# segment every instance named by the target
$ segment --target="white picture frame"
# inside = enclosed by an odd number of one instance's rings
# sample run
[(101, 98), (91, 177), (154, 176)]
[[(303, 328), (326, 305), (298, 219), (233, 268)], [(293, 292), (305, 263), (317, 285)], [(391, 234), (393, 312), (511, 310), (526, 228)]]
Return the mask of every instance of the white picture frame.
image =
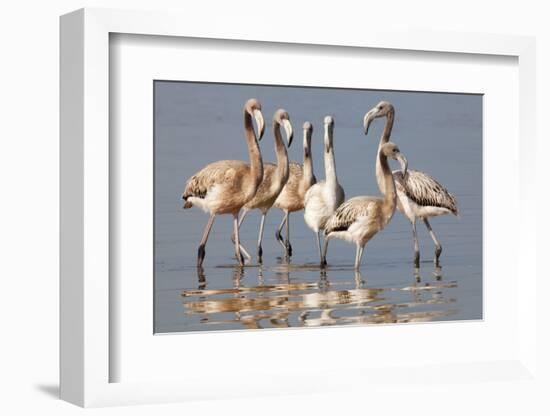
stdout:
[[(83, 9), (61, 17), (61, 337), (61, 398), (81, 406), (97, 406), (161, 402), (265, 394), (322, 392), (390, 382), (391, 378), (400, 377), (403, 385), (457, 380), (474, 383), (498, 379), (538, 382), (536, 354), (537, 340), (535, 315), (537, 307), (534, 296), (538, 277), (534, 250), (528, 250), (535, 240), (536, 218), (526, 212), (533, 201), (533, 184), (528, 179), (525, 168), (530, 163), (529, 154), (520, 147), (518, 153), (520, 196), (519, 213), (523, 213), (518, 231), (518, 269), (511, 268), (510, 273), (522, 272), (522, 285), (517, 287), (517, 345), (507, 359), (499, 357), (498, 361), (476, 360), (467, 363), (445, 362), (436, 365), (419, 363), (417, 367), (369, 369), (368, 374), (357, 369), (330, 369), (334, 382), (319, 383), (318, 374), (305, 374), (301, 377), (266, 372), (271, 380), (268, 387), (253, 380), (231, 386), (203, 378), (196, 374), (186, 379), (139, 382), (113, 382), (110, 367), (118, 358), (110, 347), (110, 313), (116, 308), (111, 297), (109, 248), (110, 206), (109, 188), (111, 163), (109, 156), (109, 98), (110, 94), (109, 63), (109, 38), (112, 33), (275, 43), (291, 44), (417, 51), (451, 54), (490, 55), (500, 55), (518, 58), (519, 122), (518, 142), (534, 147), (536, 142), (534, 101), (535, 93), (535, 42), (533, 38), (499, 35), (454, 33), (406, 32), (373, 30), (326, 32), (322, 28), (305, 31), (293, 27), (281, 32), (277, 25), (265, 21), (248, 29), (246, 34), (235, 34), (233, 28), (238, 22), (221, 19), (211, 26), (178, 14), (98, 9)], [(337, 332), (324, 330), (323, 336), (338, 337)], [(309, 332), (308, 337), (319, 338), (319, 332)], [(255, 342), (249, 334), (247, 342)], [(278, 392), (271, 388), (280, 385)]]

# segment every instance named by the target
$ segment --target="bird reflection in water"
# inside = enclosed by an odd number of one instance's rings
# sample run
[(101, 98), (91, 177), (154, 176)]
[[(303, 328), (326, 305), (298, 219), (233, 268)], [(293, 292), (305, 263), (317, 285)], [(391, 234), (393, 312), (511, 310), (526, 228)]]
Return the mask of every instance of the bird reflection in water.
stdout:
[[(207, 276), (202, 268), (197, 269), (198, 285), (196, 289), (182, 291), (184, 314), (198, 318), (187, 330), (246, 329), (301, 327), (341, 325), (356, 325), (386, 323), (421, 322), (439, 319), (457, 312), (451, 305), (457, 301), (449, 295), (450, 289), (458, 287), (455, 281), (443, 282), (440, 268), (434, 271), (428, 281), (422, 282), (419, 270), (414, 270), (411, 283), (402, 287), (388, 287), (380, 288), (370, 287), (359, 271), (340, 269), (319, 270), (317, 265), (293, 265), (286, 263), (269, 267), (247, 268), (239, 266), (232, 267), (232, 286), (224, 288), (207, 288)], [(304, 270), (309, 277), (317, 275), (317, 279), (304, 279)], [(349, 279), (341, 278), (349, 273)], [(249, 281), (252, 276), (252, 284), (244, 284)], [(331, 280), (331, 275), (338, 277)]]

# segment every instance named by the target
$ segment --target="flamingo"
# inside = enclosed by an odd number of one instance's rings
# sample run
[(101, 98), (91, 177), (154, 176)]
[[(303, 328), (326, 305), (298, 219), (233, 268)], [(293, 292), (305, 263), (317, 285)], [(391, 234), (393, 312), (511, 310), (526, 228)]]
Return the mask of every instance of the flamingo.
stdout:
[(244, 261), (239, 248), (238, 216), (242, 207), (253, 198), (263, 178), (263, 164), (258, 140), (254, 131), (252, 119), (256, 121), (260, 140), (264, 132), (264, 122), (260, 102), (255, 99), (249, 99), (245, 104), (243, 109), (245, 134), (249, 155), (250, 165), (242, 161), (232, 160), (221, 160), (207, 165), (189, 179), (186, 184), (182, 197), (185, 202), (184, 209), (190, 208), (196, 205), (211, 215), (206, 225), (198, 248), (197, 267), (201, 268), (204, 260), (206, 243), (216, 215), (229, 214), (233, 215), (233, 221), (235, 240), (235, 253), (240, 265), (244, 265)]
[[(287, 182), (289, 175), (289, 162), (286, 148), (282, 140), (281, 135), (280, 127), (283, 126), (286, 133), (288, 146), (292, 145), (293, 131), (288, 112), (282, 109), (280, 109), (275, 112), (273, 120), (273, 133), (275, 141), (275, 148), (277, 160), (277, 165), (270, 163), (264, 163), (264, 170), (263, 179), (253, 198), (244, 205), (242, 214), (239, 221), (239, 227), (241, 226), (248, 212), (254, 209), (259, 209), (262, 215), (259, 229), (259, 233), (257, 245), (257, 254), (258, 262), (262, 264), (262, 243), (265, 219), (268, 211), (273, 205)], [(246, 257), (251, 258), (245, 249), (241, 246), (241, 251)]]
[[(304, 207), (305, 194), (310, 187), (316, 183), (316, 179), (313, 172), (313, 167), (311, 155), (311, 139), (313, 128), (312, 124), (307, 121), (303, 124), (303, 166), (296, 162), (290, 162), (289, 167), (289, 177), (287, 182), (274, 204), (274, 206), (284, 212), (283, 219), (276, 233), (276, 238), (283, 248), (285, 255), (289, 258), (292, 254), (292, 248), (289, 239), (289, 214), (303, 209)], [(286, 241), (283, 241), (281, 234), (282, 228), (286, 223)]]
[[(456, 197), (432, 177), (422, 171), (410, 170), (406, 176), (397, 171), (393, 173), (397, 191), (397, 208), (411, 222), (412, 226), (414, 245), (414, 261), (415, 267), (419, 268), (420, 256), (416, 225), (417, 218), (422, 219), (435, 245), (435, 253), (434, 262), (436, 267), (440, 267), (439, 258), (442, 251), (442, 247), (429, 222), (428, 218), (441, 215), (450, 214), (458, 216), (458, 206)], [(364, 115), (364, 130), (366, 135), (372, 121), (376, 118), (386, 117), (386, 122), (380, 140), (379, 149), (389, 141), (394, 120), (395, 110), (392, 104), (386, 101), (382, 101)], [(383, 191), (383, 180), (381, 167), (378, 158), (376, 164), (376, 173), (379, 190)]]
[(345, 198), (345, 193), (337, 178), (333, 144), (333, 140), (334, 120), (332, 116), (326, 116), (324, 120), (325, 135), (324, 136), (324, 152), (325, 180), (317, 183), (310, 187), (306, 193), (304, 203), (305, 207), (304, 214), (305, 223), (317, 234), (317, 243), (321, 264), (323, 266), (323, 257), (321, 249), (320, 237), (320, 233), (324, 228), (326, 222), (344, 200)]
[(407, 174), (407, 161), (394, 143), (389, 142), (380, 147), (378, 154), (378, 160), (382, 171), (383, 197), (363, 196), (353, 197), (342, 204), (330, 218), (325, 225), (325, 239), (322, 263), (326, 266), (326, 257), (329, 240), (334, 237), (348, 241), (356, 244), (356, 254), (354, 268), (359, 269), (364, 248), (367, 242), (388, 225), (393, 216), (396, 206), (396, 192), (394, 178), (388, 164), (388, 158), (397, 160), (401, 163), (403, 176)]

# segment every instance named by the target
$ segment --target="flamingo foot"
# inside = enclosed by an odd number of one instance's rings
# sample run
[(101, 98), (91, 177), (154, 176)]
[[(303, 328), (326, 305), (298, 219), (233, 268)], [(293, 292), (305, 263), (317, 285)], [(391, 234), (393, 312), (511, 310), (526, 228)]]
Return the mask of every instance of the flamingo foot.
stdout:
[(415, 251), (414, 260), (414, 264), (415, 268), (419, 268), (420, 266), (420, 255), (419, 251)]
[(263, 250), (261, 244), (258, 248), (257, 253), (258, 263), (262, 264), (261, 263), (263, 262), (262, 258), (263, 254)]
[(439, 258), (442, 252), (442, 246), (440, 245), (436, 245), (435, 252), (434, 263), (435, 267), (440, 267), (440, 265)]
[(203, 261), (205, 256), (205, 247), (204, 245), (200, 245), (198, 249), (197, 262), (197, 266), (198, 268), (202, 268)]

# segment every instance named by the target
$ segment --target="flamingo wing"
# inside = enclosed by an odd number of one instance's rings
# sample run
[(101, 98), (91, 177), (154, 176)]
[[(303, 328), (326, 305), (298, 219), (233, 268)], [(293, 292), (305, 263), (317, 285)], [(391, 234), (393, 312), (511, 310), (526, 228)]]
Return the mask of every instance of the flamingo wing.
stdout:
[(443, 186), (432, 177), (423, 172), (413, 170), (409, 170), (405, 179), (400, 171), (394, 171), (393, 174), (395, 180), (397, 191), (404, 193), (407, 197), (418, 205), (423, 206), (430, 206), (443, 208), (447, 209), (455, 215), (458, 215), (458, 206), (456, 198)]
[(190, 178), (187, 181), (182, 197), (186, 202), (183, 208), (189, 208), (193, 205), (187, 199), (190, 197), (195, 197), (205, 199), (210, 189), (216, 185), (231, 184), (235, 182), (237, 172), (244, 167), (248, 166), (247, 164), (241, 161), (231, 160), (224, 160), (209, 164), (202, 169)]
[(362, 217), (367, 217), (371, 216), (376, 208), (376, 203), (380, 201), (380, 198), (360, 196), (349, 199), (340, 205), (327, 222), (325, 226), (325, 235), (326, 235), (332, 232), (341, 231), (346, 231), (355, 222)]

